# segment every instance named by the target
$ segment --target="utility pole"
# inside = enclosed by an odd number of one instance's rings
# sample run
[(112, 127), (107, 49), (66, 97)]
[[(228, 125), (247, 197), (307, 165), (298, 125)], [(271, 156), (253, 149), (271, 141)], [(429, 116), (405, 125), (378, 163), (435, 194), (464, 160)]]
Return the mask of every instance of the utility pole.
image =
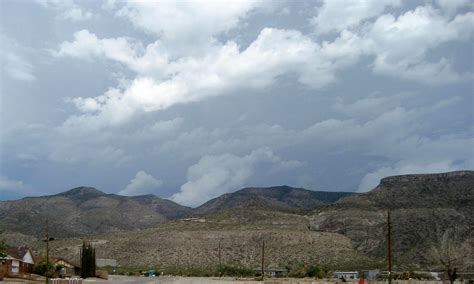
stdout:
[(218, 253), (219, 267), (222, 267), (221, 254), (221, 240), (220, 238), (218, 245)]
[(391, 230), (391, 226), (390, 211), (388, 211), (387, 214), (387, 251), (388, 271), (388, 278), (389, 284), (393, 283), (392, 282), (392, 247)]
[(46, 220), (45, 236), (46, 238), (46, 284), (50, 283), (49, 282), (49, 229), (48, 220)]
[(264, 279), (264, 259), (265, 247), (265, 243), (263, 238), (262, 240), (262, 253), (261, 268), (262, 278), (262, 282)]

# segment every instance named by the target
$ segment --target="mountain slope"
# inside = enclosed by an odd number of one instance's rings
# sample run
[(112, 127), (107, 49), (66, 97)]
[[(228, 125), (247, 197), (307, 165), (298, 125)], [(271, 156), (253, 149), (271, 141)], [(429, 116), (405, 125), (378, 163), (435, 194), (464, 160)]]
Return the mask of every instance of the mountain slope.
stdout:
[(349, 237), (353, 242), (356, 249), (366, 254), (379, 257), (385, 255), (385, 238), (387, 211), (391, 210), (393, 233), (393, 243), (395, 256), (400, 261), (423, 263), (422, 255), (431, 242), (435, 240), (438, 234), (449, 228), (456, 227), (466, 233), (463, 237), (467, 239), (474, 238), (474, 210), (472, 204), (474, 204), (474, 171), (459, 171), (449, 173), (418, 175), (405, 175), (384, 178), (375, 189), (367, 193), (354, 195), (343, 198), (335, 203), (316, 210), (310, 218), (311, 230), (339, 233)]
[[(282, 265), (291, 257), (293, 262), (310, 260), (309, 251), (325, 250), (327, 245), (317, 241), (319, 233), (330, 234), (328, 240), (333, 239), (332, 248), (346, 246), (357, 255), (379, 260), (384, 258), (386, 251), (386, 213), (391, 210), (393, 250), (395, 265), (416, 263), (425, 267), (429, 265), (422, 257), (436, 236), (447, 228), (457, 227), (465, 240), (474, 241), (474, 171), (460, 171), (448, 173), (421, 175), (407, 175), (384, 178), (374, 190), (360, 194), (316, 192), (286, 186), (267, 188), (248, 188), (213, 199), (195, 209), (187, 208), (152, 195), (127, 197), (104, 193), (92, 188), (81, 187), (60, 194), (12, 201), (0, 202), (0, 228), (28, 235), (41, 236), (44, 231), (44, 218), (49, 217), (52, 237), (95, 235), (88, 238), (104, 238), (107, 242), (107, 257), (118, 258), (127, 263), (127, 259), (135, 259), (143, 264), (154, 265), (163, 258), (160, 253), (162, 248), (174, 262), (186, 256), (188, 262), (197, 266), (209, 264), (212, 260), (203, 260), (202, 255), (215, 248), (217, 235), (221, 235), (232, 244), (226, 250), (231, 255), (246, 255), (248, 243), (266, 232), (273, 232), (280, 236), (268, 241), (268, 246), (276, 246), (275, 264)], [(164, 247), (154, 251), (152, 255), (142, 259), (151, 246), (155, 246), (163, 241)], [(307, 234), (314, 235), (309, 243), (299, 244), (299, 237)], [(200, 218), (180, 218), (201, 214)], [(146, 230), (125, 231), (124, 230), (150, 228)], [(248, 234), (253, 236), (250, 240), (242, 236)], [(114, 232), (121, 230), (116, 239)], [(155, 234), (159, 234), (164, 240), (158, 239)], [(138, 247), (134, 247), (137, 242), (142, 244)], [(250, 259), (246, 264), (253, 265)]]
[(331, 192), (313, 191), (300, 188), (295, 188), (287, 186), (275, 186), (277, 187), (255, 188), (245, 188), (235, 192), (222, 195), (207, 202), (194, 210), (192, 214), (203, 215), (221, 213), (228, 210), (243, 209), (241, 208), (275, 211), (284, 211), (288, 212), (302, 210), (310, 210), (323, 205), (335, 202), (342, 197), (350, 195), (352, 193), (340, 192)]
[(36, 197), (29, 197), (18, 200), (0, 202), (0, 227), (9, 231), (16, 231), (27, 235), (40, 236), (44, 233), (46, 218), (49, 222), (51, 234), (57, 237), (79, 236), (114, 231), (153, 227), (167, 220), (181, 217), (187, 214), (191, 209), (177, 204), (171, 201), (162, 199), (152, 195), (129, 197), (112, 194), (106, 194), (94, 188), (88, 187), (80, 187), (55, 195)]

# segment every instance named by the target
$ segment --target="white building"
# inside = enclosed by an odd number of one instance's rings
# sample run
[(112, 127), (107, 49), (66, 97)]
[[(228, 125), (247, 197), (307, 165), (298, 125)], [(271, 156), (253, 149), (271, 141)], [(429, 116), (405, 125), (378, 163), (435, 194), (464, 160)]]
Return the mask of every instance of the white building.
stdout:
[(352, 279), (358, 279), (359, 277), (359, 273), (355, 271), (344, 272), (340, 271), (337, 271), (333, 273), (333, 278), (342, 279), (347, 279), (345, 280)]

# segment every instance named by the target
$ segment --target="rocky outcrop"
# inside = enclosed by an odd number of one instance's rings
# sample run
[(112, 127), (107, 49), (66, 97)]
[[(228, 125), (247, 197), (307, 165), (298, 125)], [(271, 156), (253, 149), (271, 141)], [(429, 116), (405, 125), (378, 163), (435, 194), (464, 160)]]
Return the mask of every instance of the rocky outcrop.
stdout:
[(474, 204), (474, 171), (469, 171), (450, 172), (450, 173), (396, 176), (384, 178), (374, 190), (367, 193), (354, 195), (344, 198), (333, 204), (316, 210), (310, 218), (310, 226), (311, 230), (339, 233), (349, 237), (353, 242), (355, 249), (365, 254), (383, 258), (386, 248), (386, 226), (387, 212), (391, 211), (393, 227), (393, 243), (395, 255), (399, 262), (418, 263), (424, 263), (423, 255), (425, 251), (439, 234), (447, 228), (456, 227), (464, 232), (465, 239), (474, 238), (474, 213), (472, 204)]
[(446, 182), (450, 181), (454, 179), (465, 179), (472, 180), (474, 175), (474, 171), (470, 171), (464, 170), (466, 171), (456, 171), (443, 173), (425, 174), (417, 174), (401, 175), (385, 177), (380, 180), (380, 187), (395, 185), (406, 183), (415, 182), (430, 182), (428, 183), (437, 182)]

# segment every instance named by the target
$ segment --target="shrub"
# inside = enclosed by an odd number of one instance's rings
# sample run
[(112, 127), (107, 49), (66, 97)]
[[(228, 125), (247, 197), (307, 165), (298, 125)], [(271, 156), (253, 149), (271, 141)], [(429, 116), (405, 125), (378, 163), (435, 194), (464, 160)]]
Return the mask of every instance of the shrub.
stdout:
[(307, 277), (316, 278), (321, 278), (322, 276), (321, 270), (316, 266), (314, 265), (310, 265), (306, 270), (306, 275)]
[(56, 270), (52, 262), (50, 261), (47, 266), (46, 258), (41, 258), (40, 261), (35, 264), (34, 269), (34, 273), (39, 275), (48, 276), (53, 276), (52, 273), (52, 272)]
[(226, 265), (217, 266), (216, 275), (221, 276), (235, 276), (242, 277), (251, 276), (255, 276), (255, 274), (254, 270), (248, 268), (236, 266)]

